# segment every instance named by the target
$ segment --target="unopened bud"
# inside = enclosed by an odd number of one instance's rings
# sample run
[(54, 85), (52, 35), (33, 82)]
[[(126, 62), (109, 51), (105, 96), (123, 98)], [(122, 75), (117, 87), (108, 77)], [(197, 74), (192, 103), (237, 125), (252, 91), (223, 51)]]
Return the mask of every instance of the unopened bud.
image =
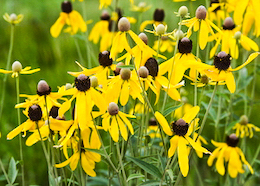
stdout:
[(146, 34), (142, 32), (142, 34), (141, 32), (138, 36), (147, 46), (148, 42), (148, 38)]
[(20, 72), (22, 69), (22, 65), (19, 61), (15, 61), (12, 65), (12, 71), (15, 72)]
[(183, 18), (188, 15), (188, 8), (185, 6), (181, 6), (178, 11), (178, 14)]
[(122, 70), (121, 68), (120, 75), (123, 80), (127, 80), (130, 79), (131, 75), (131, 72), (129, 68), (123, 68)]
[(130, 24), (129, 20), (125, 17), (124, 17), (120, 18), (120, 19), (118, 23), (118, 27), (119, 31), (123, 32), (126, 31), (130, 30)]
[(119, 110), (119, 108), (117, 104), (113, 102), (111, 102), (110, 104), (109, 102), (108, 111), (110, 115), (114, 115), (118, 114)]
[(165, 26), (163, 24), (159, 24), (156, 28), (155, 30), (158, 35), (161, 35), (165, 33)]
[(141, 66), (138, 71), (138, 73), (139, 77), (146, 78), (148, 77), (149, 73), (148, 69), (144, 66)]

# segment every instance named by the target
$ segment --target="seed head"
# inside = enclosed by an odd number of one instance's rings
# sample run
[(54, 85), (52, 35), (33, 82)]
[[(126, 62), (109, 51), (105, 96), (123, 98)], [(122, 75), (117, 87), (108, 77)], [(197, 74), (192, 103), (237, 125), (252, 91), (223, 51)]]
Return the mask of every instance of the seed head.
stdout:
[(178, 15), (179, 15), (183, 18), (188, 15), (188, 8), (185, 6), (181, 6), (178, 11)]
[(119, 108), (117, 104), (113, 102), (111, 102), (110, 104), (109, 102), (108, 111), (110, 115), (114, 115), (118, 114), (119, 110)]
[(178, 119), (178, 120), (172, 123), (172, 128), (176, 135), (183, 136), (187, 133), (189, 125), (182, 119)]
[(148, 38), (146, 34), (142, 32), (142, 34), (141, 32), (138, 36), (147, 46), (148, 42)]
[(28, 115), (30, 119), (30, 120), (35, 121), (37, 121), (41, 120), (42, 116), (42, 112), (41, 107), (37, 104), (32, 105), (30, 108), (29, 106)]
[(103, 11), (100, 18), (102, 20), (110, 20), (110, 16), (108, 12), (109, 11), (104, 10)]
[(120, 75), (123, 80), (127, 80), (130, 79), (131, 75), (131, 72), (129, 68), (124, 68), (120, 70)]
[(239, 141), (239, 139), (234, 133), (232, 134), (228, 136), (227, 135), (226, 141), (227, 145), (232, 147), (236, 147)]
[(231, 61), (231, 57), (228, 53), (227, 55), (224, 51), (222, 51), (218, 53), (216, 57), (215, 55), (214, 61), (214, 65), (217, 69), (221, 71), (222, 70), (227, 70), (230, 66)]
[(118, 30), (122, 32), (130, 30), (130, 24), (129, 20), (125, 17), (124, 17), (120, 18), (120, 19), (118, 23)]
[(248, 117), (246, 115), (242, 115), (240, 118), (240, 119), (239, 123), (243, 125), (247, 125), (248, 123)]
[(19, 61), (15, 61), (12, 65), (12, 71), (15, 72), (20, 72), (22, 69), (22, 65)]
[(121, 70), (120, 66), (123, 66), (125, 64), (123, 62), (119, 62), (116, 66), (116, 68), (114, 72), (115, 75), (119, 75)]
[(227, 17), (224, 21), (223, 28), (225, 30), (232, 30), (236, 27), (235, 26), (233, 19), (231, 17)]
[(50, 87), (45, 80), (41, 80), (38, 82), (37, 89), (37, 94), (40, 96), (45, 95), (49, 95), (51, 91), (51, 88)]
[(90, 78), (87, 76), (83, 74), (81, 74), (76, 78), (75, 79), (75, 85), (78, 90), (83, 92), (87, 91), (90, 87), (91, 83), (90, 82)]
[(159, 24), (155, 29), (156, 33), (159, 35), (161, 35), (165, 33), (165, 26), (163, 24)]
[(10, 14), (9, 18), (10, 16), (10, 21), (12, 22), (17, 20), (17, 15), (14, 13)]
[(96, 76), (92, 76), (90, 79), (91, 85), (91, 87), (97, 87), (98, 85), (98, 80)]
[(141, 66), (138, 71), (138, 73), (139, 77), (146, 78), (148, 77), (149, 73), (148, 69), (144, 66)]
[(64, 1), (63, 3), (62, 1), (61, 7), (62, 11), (66, 13), (70, 13), (72, 10), (72, 5), (70, 1)]
[(208, 76), (204, 74), (204, 75), (201, 76), (201, 83), (206, 84), (208, 84), (209, 81), (209, 77)]
[(150, 58), (146, 61), (145, 66), (148, 70), (150, 75), (154, 77), (156, 77), (158, 74), (159, 68), (157, 60), (154, 58)]
[(202, 5), (198, 7), (196, 11), (196, 18), (201, 19), (205, 19), (207, 14), (207, 12), (206, 8)]
[(108, 57), (110, 56), (110, 52), (108, 51), (102, 51), (104, 52), (100, 52), (99, 55), (99, 64), (103, 66), (104, 67), (111, 66), (113, 62), (112, 58)]
[(178, 48), (180, 53), (185, 54), (191, 53), (192, 49), (192, 41), (186, 37), (185, 37), (181, 39), (178, 44)]
[(237, 40), (241, 38), (242, 33), (239, 31), (238, 31), (234, 34), (234, 38), (237, 39)]
[(151, 118), (149, 121), (149, 126), (157, 126), (157, 122), (155, 118)]
[(156, 9), (153, 15), (153, 20), (155, 21), (162, 22), (164, 20), (165, 14), (163, 9)]
[(174, 34), (174, 36), (177, 40), (177, 37), (180, 41), (184, 36), (184, 34), (182, 30), (177, 30)]
[(66, 83), (65, 88), (67, 90), (73, 88), (73, 85), (69, 83)]

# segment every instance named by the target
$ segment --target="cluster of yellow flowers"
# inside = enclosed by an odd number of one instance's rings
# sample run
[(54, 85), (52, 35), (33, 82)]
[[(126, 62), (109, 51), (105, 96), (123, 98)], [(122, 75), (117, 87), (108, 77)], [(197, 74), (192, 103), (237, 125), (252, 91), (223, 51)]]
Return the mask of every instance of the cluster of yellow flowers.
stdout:
[[(66, 161), (55, 166), (59, 168), (70, 164), (71, 170), (75, 170), (79, 162), (86, 173), (91, 176), (97, 176), (94, 170), (95, 163), (101, 161), (101, 155), (90, 149), (100, 149), (102, 144), (99, 130), (108, 131), (114, 142), (120, 142), (120, 134), (125, 141), (136, 132), (129, 118), (136, 118), (135, 115), (121, 112), (118, 105), (125, 106), (129, 105), (134, 101), (142, 105), (152, 101), (148, 99), (148, 91), (156, 97), (154, 103), (150, 104), (149, 108), (167, 136), (173, 136), (169, 142), (168, 156), (170, 159), (177, 151), (179, 167), (182, 174), (185, 178), (189, 171), (189, 156), (191, 147), (195, 149), (198, 156), (203, 157), (202, 153), (210, 154), (208, 161), (209, 166), (213, 165), (213, 160), (217, 157), (216, 168), (220, 175), (225, 175), (224, 162), (228, 162), (228, 174), (233, 178), (237, 177), (237, 174), (245, 172), (241, 165), (245, 164), (253, 174), (253, 169), (247, 161), (241, 149), (237, 146), (239, 137), (253, 137), (253, 130), (260, 131), (258, 127), (248, 123), (248, 119), (244, 117), (233, 128), (237, 132), (228, 136), (225, 143), (216, 142), (212, 140), (212, 144), (218, 148), (212, 153), (202, 146), (208, 142), (196, 130), (200, 128), (198, 114), (201, 108), (197, 105), (193, 106), (186, 104), (174, 111), (176, 121), (169, 123), (160, 111), (154, 111), (152, 105), (159, 104), (162, 89), (173, 100), (181, 102), (181, 95), (179, 89), (184, 86), (184, 78), (192, 81), (192, 85), (199, 87), (210, 85), (226, 85), (231, 94), (236, 91), (236, 84), (233, 72), (241, 69), (251, 62), (260, 54), (258, 45), (247, 36), (254, 23), (254, 34), (258, 38), (260, 34), (260, 16), (253, 16), (259, 14), (260, 3), (256, 0), (228, 0), (224, 2), (212, 1), (208, 11), (203, 5), (197, 8), (195, 17), (186, 20), (189, 16), (187, 7), (181, 7), (177, 14), (180, 18), (180, 27), (184, 25), (188, 28), (187, 33), (183, 33), (180, 28), (167, 33), (167, 25), (164, 21), (165, 13), (163, 9), (154, 9), (153, 20), (145, 21), (140, 25), (140, 31), (145, 31), (158, 37), (152, 49), (148, 44), (148, 36), (142, 32), (138, 35), (131, 29), (131, 24), (137, 21), (131, 17), (123, 17), (120, 9), (116, 10), (112, 17), (107, 10), (102, 12), (101, 19), (92, 29), (88, 38), (96, 44), (100, 41), (100, 52), (98, 56), (99, 66), (88, 69), (77, 63), (83, 71), (67, 73), (75, 77), (74, 85), (67, 84), (59, 88), (59, 92), (52, 92), (48, 84), (42, 79), (37, 85), (37, 95), (20, 95), (26, 98), (25, 102), (17, 105), (16, 108), (24, 108), (24, 114), (28, 117), (26, 121), (10, 132), (7, 136), (9, 140), (21, 133), (25, 136), (27, 131), (32, 132), (26, 141), (26, 145), (30, 146), (41, 140), (49, 139), (53, 141), (56, 148), (62, 148)], [(59, 36), (64, 25), (68, 25), (67, 31), (73, 35), (79, 31), (86, 32), (87, 26), (81, 15), (72, 8), (72, 3), (68, 1), (63, 1), (60, 16), (50, 29), (50, 33), (55, 38)], [(196, 31), (197, 35), (198, 50), (204, 50), (209, 42), (216, 42), (208, 57), (213, 59), (213, 64), (205, 64), (199, 57), (199, 51), (196, 56), (192, 52), (192, 42), (190, 38)], [(254, 51), (243, 64), (235, 68), (231, 67), (232, 58), (238, 59), (241, 46), (246, 50)], [(176, 51), (172, 58), (167, 58), (158, 52), (173, 52), (175, 44)], [(163, 137), (157, 133), (159, 129), (153, 126), (148, 133), (155, 132), (151, 137)], [(111, 0), (100, 0), (100, 9), (111, 4)], [(0, 69), (0, 73), (13, 73), (13, 77), (19, 75), (16, 71), (6, 71)], [(66, 120), (65, 116), (69, 110), (72, 110), (72, 120)], [(140, 10), (133, 5), (135, 11), (143, 12), (147, 10), (142, 3)], [(19, 71), (21, 74), (39, 71), (28, 71), (29, 67)], [(147, 24), (153, 24), (154, 30), (145, 30)], [(96, 118), (100, 118), (101, 123), (96, 123)], [(72, 150), (68, 154), (68, 148)], [(188, 69), (189, 75), (185, 74)], [(223, 22), (222, 28), (219, 26)]]

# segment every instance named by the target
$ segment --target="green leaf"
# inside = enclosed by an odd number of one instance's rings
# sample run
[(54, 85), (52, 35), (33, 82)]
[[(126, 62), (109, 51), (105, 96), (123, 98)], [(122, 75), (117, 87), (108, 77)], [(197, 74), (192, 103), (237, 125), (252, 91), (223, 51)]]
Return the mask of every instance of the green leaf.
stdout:
[(12, 157), (9, 163), (8, 172), (8, 177), (11, 183), (13, 184), (15, 182), (18, 172), (18, 170), (16, 168), (16, 163), (13, 157)]
[(235, 127), (235, 124), (239, 122), (239, 120), (235, 120), (237, 121), (234, 121), (228, 124), (228, 125), (225, 132), (226, 133), (230, 130), (231, 130), (234, 125)]
[(163, 116), (166, 117), (178, 108), (182, 106), (184, 104), (179, 104), (181, 105), (173, 106), (168, 108), (163, 112)]
[(121, 65), (117, 68), (125, 68), (134, 69), (134, 65)]
[(129, 177), (127, 178), (127, 182), (128, 182), (133, 179), (142, 178), (146, 177), (145, 176), (141, 174), (133, 174), (129, 175)]
[(147, 181), (139, 185), (140, 186), (156, 186), (160, 185), (160, 181), (156, 180), (149, 180), (151, 181)]
[[(105, 152), (104, 154), (103, 150), (94, 149), (84, 148), (85, 149), (92, 152), (97, 153), (104, 157), (106, 157)], [(110, 147), (105, 147), (105, 149), (109, 148)]]
[(160, 179), (161, 179), (162, 175), (162, 174), (157, 167), (152, 164), (146, 162), (140, 159), (132, 157), (127, 156), (128, 160), (129, 159), (138, 166), (145, 171), (150, 174)]
[(167, 172), (172, 182), (174, 182), (174, 175), (172, 169), (169, 169), (165, 172)]

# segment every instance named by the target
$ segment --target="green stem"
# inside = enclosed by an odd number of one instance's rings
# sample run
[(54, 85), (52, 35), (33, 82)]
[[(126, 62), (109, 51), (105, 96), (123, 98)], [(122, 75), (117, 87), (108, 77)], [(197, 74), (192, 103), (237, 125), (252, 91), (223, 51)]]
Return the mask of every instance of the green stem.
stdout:
[(96, 126), (96, 123), (92, 115), (91, 114), (92, 118), (93, 122), (94, 122), (95, 130), (96, 130), (99, 137), (99, 139), (101, 143), (101, 145), (105, 154), (106, 159), (107, 159), (114, 171), (118, 174), (118, 171), (111, 160), (108, 154), (107, 153), (106, 149), (105, 149), (103, 141), (99, 132)]
[(166, 174), (166, 172), (169, 166), (172, 159), (172, 157), (168, 159), (167, 162), (166, 167), (165, 168), (160, 182), (160, 186), (162, 186), (164, 179), (164, 178)]
[(156, 60), (158, 60), (159, 52), (160, 52), (160, 48), (161, 36), (158, 36), (158, 42), (157, 49)]
[[(170, 85), (170, 81), (173, 73), (173, 66), (175, 59), (176, 58), (173, 58), (173, 62), (171, 68), (170, 74), (169, 76), (169, 80), (167, 88), (167, 91), (165, 95), (164, 96), (164, 97), (162, 108), (162, 112), (164, 109), (167, 101), (168, 95), (168, 90)], [(179, 34), (177, 34), (176, 43), (173, 55), (173, 57), (176, 55), (178, 47), (179, 39), (180, 41)], [(177, 31), (178, 33), (181, 29), (181, 25), (182, 26), (180, 23), (182, 22), (182, 18), (180, 16), (179, 26)]]
[(201, 126), (198, 132), (198, 135), (195, 141), (197, 141), (198, 138), (202, 132), (203, 129), (207, 119), (207, 117), (209, 113), (209, 111), (212, 105), (215, 94), (217, 89), (218, 83), (219, 82), (217, 82), (214, 88), (210, 101), (208, 105), (208, 107), (204, 116), (202, 122)]
[[(194, 106), (198, 105), (197, 104), (197, 80), (198, 72), (196, 69), (196, 74), (194, 88)], [(196, 58), (198, 61), (199, 57), (199, 50), (200, 52), (199, 43), (199, 31), (197, 33), (197, 41), (196, 54)], [(201, 25), (201, 21), (199, 24), (199, 29), (200, 31)]]
[(252, 112), (253, 104), (253, 103), (255, 96), (256, 81), (257, 77), (256, 79), (257, 73), (257, 60), (254, 61), (254, 65), (253, 80), (253, 84), (252, 88), (251, 97), (250, 105), (248, 113), (248, 117), (249, 119)]
[(6, 179), (9, 186), (10, 185), (11, 186), (12, 185), (6, 172), (3, 164), (1, 158), (0, 160), (0, 165)]
[(127, 180), (125, 171), (124, 166), (122, 161), (122, 157), (120, 153), (119, 143), (117, 141), (116, 146), (117, 152), (119, 160), (119, 162), (123, 176), (124, 181), (124, 185), (128, 185), (126, 180)]
[[(11, 58), (13, 49), (14, 37), (14, 26), (12, 23), (11, 27), (10, 40), (10, 45), (8, 55), (6, 66), (5, 70), (9, 70), (10, 64), (11, 62)], [(2, 89), (1, 103), (0, 110), (0, 119), (1, 121), (3, 111), (3, 107), (5, 98), (6, 88), (6, 83), (8, 74), (5, 74), (3, 80), (3, 84), (1, 89)]]
[(84, 60), (84, 58), (83, 57), (79, 46), (78, 41), (76, 37), (74, 37), (74, 40), (78, 55), (80, 59), (80, 63), (83, 64), (81, 63), (85, 63)]
[[(24, 168), (23, 152), (22, 141), (22, 136), (20, 132), (19, 137), (19, 145), (20, 157), (20, 161), (22, 176), (22, 185), (25, 186)], [(19, 74), (16, 78), (16, 84), (17, 100), (17, 104), (21, 103), (20, 102), (20, 96), (19, 98), (20, 93), (19, 86)], [(21, 108), (17, 108), (18, 125), (19, 126), (21, 124), (20, 109)]]
[[(220, 116), (222, 107), (221, 108), (222, 104), (222, 98), (219, 94), (218, 100), (218, 104), (217, 117), (215, 121), (215, 135), (214, 139), (216, 142), (217, 140), (218, 142), (217, 137), (219, 133), (218, 126), (220, 120)], [(222, 92), (221, 90), (220, 92)]]

